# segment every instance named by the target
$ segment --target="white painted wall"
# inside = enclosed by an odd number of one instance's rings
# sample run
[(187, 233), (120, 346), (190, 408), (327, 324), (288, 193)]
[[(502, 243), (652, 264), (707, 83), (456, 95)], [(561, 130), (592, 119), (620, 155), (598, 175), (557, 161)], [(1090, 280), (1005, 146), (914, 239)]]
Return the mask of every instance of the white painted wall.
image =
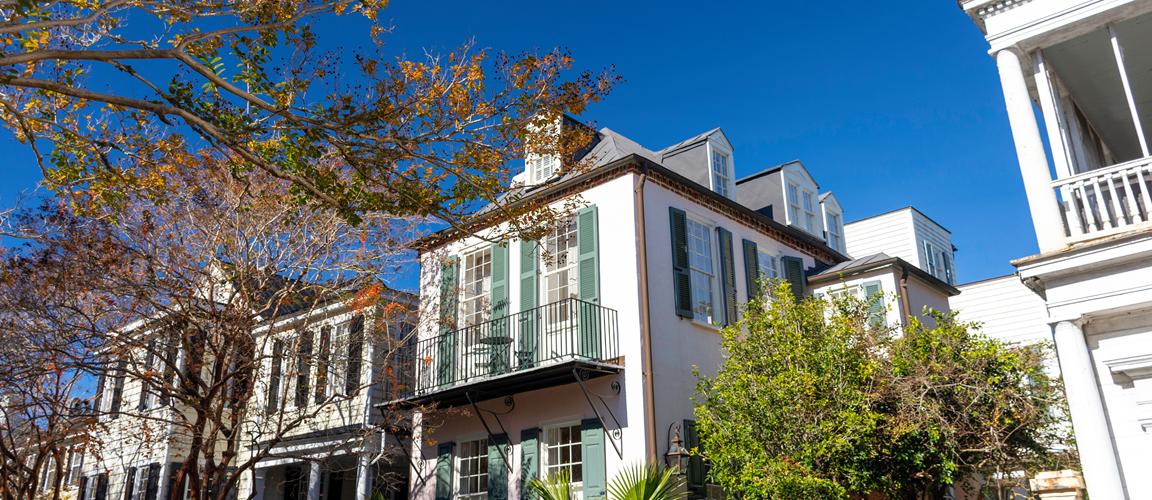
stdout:
[(904, 324), (900, 303), (900, 297), (899, 278), (894, 269), (889, 267), (879, 269), (836, 282), (824, 284), (813, 288), (813, 293), (824, 295), (829, 295), (843, 291), (848, 290), (864, 300), (864, 284), (873, 281), (880, 281), (884, 296), (885, 318), (885, 324), (891, 327), (897, 327)]
[(683, 209), (691, 215), (708, 220), (732, 232), (738, 303), (747, 302), (747, 293), (741, 239), (755, 240), (760, 250), (774, 252), (778, 257), (784, 255), (802, 257), (806, 267), (814, 267), (814, 259), (798, 250), (770, 238), (719, 213), (656, 184), (648, 183), (645, 192), (646, 229), (650, 280), (650, 307), (653, 350), (653, 377), (656, 382), (655, 393), (657, 453), (662, 455), (668, 449), (668, 430), (674, 423), (693, 418), (693, 404), (691, 398), (696, 382), (691, 369), (698, 366), (703, 375), (714, 375), (723, 362), (723, 353), (719, 350), (720, 338), (717, 328), (678, 317), (675, 312), (672, 278), (672, 258), (669, 207)]
[[(644, 414), (638, 279), (638, 245), (636, 237), (633, 189), (636, 176), (628, 174), (581, 192), (582, 201), (598, 209), (600, 285), (600, 305), (617, 311), (620, 352), (626, 367), (621, 375), (593, 380), (590, 384), (596, 393), (604, 395), (622, 424), (623, 458), (619, 457), (606, 438), (605, 446), (609, 479), (625, 464), (641, 461), (644, 457), (646, 437)], [(559, 422), (575, 422), (595, 416), (578, 386), (574, 383), (516, 395), (516, 410), (502, 418), (514, 449), (512, 487), (519, 485), (519, 439), (521, 430)], [(444, 255), (457, 255), (462, 251), (491, 244), (478, 237), (472, 237), (421, 256), (421, 317), (419, 327), (421, 339), (438, 335), (440, 257)], [(483, 435), (483, 428), (475, 416), (458, 412), (453, 415), (427, 416), (428, 420), (439, 419), (439, 425), (432, 433), (414, 441), (456, 442)], [(415, 498), (433, 498), (435, 489), (436, 446), (416, 446), (417, 470), (430, 479), (422, 486), (416, 473), (411, 477)], [(520, 284), (519, 279), (520, 260), (519, 241), (513, 241), (509, 251), (510, 310), (512, 314), (519, 311)], [(499, 411), (504, 407), (501, 399), (481, 403), (482, 407)], [(622, 387), (620, 396), (612, 395), (609, 386), (612, 379), (618, 380)], [(651, 286), (667, 289), (655, 280)], [(612, 424), (609, 419), (605, 429), (610, 432)]]

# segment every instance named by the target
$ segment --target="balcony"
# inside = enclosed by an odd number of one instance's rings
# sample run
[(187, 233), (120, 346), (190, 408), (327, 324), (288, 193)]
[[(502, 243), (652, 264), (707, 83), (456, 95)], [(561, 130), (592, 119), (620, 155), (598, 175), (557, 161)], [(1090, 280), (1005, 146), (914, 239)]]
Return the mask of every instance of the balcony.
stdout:
[(570, 298), (511, 315), (491, 320), (418, 341), (413, 352), (416, 378), (412, 393), (405, 399), (416, 404), (437, 403), (447, 407), (465, 404), (472, 400), (489, 399), (542, 388), (574, 382), (574, 375), (594, 376), (620, 372), (622, 368), (619, 349), (617, 311), (590, 302)]
[(1152, 204), (1152, 156), (1089, 171), (1051, 182), (1063, 207), (1070, 243), (1109, 235), (1149, 226)]

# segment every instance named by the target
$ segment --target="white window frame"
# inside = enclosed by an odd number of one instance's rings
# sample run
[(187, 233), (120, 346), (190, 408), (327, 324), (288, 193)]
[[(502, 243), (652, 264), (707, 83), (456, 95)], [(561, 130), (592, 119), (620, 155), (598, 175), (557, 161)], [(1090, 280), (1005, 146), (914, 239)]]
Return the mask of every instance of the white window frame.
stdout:
[[(775, 253), (757, 249), (757, 263), (760, 276), (772, 279), (780, 279), (779, 258)], [(770, 265), (766, 265), (766, 263), (770, 263)]]
[(937, 260), (937, 253), (934, 245), (929, 241), (925, 240), (922, 245), (925, 257), (924, 270), (933, 276), (939, 278), (938, 267), (936, 260)]
[(556, 175), (560, 170), (560, 161), (558, 157), (554, 155), (532, 155), (527, 161), (527, 165), (529, 173), (529, 178), (533, 184), (546, 181)]
[[(543, 427), (540, 451), (540, 471), (541, 477), (546, 479), (563, 468), (569, 468), (579, 463), (581, 471), (580, 480), (570, 482), (574, 498), (582, 499), (583, 479), (585, 474), (584, 467), (585, 463), (582, 448), (582, 429), (579, 421), (548, 425)], [(553, 447), (558, 449), (564, 447), (569, 448), (569, 462), (552, 463), (549, 452)], [(553, 433), (568, 427), (571, 433), (569, 442), (561, 444), (552, 442)], [(571, 451), (578, 450), (581, 454), (579, 462), (573, 461)]]
[(829, 246), (841, 252), (845, 251), (845, 243), (842, 226), (842, 215), (834, 210), (827, 212), (827, 219), (825, 223), (827, 227), (828, 237), (828, 242)]
[(816, 213), (817, 202), (815, 193), (806, 189), (801, 189), (802, 215), (804, 223), (804, 227), (811, 233), (815, 234), (818, 229), (817, 223), (818, 219)]
[[(488, 485), (488, 447), (489, 443), (487, 437), (481, 437), (476, 439), (472, 439), (458, 443), (453, 466), (455, 470), (453, 489), (456, 498), (463, 499), (487, 499)], [(465, 480), (474, 478), (477, 482), (477, 491), (471, 491), (465, 492), (461, 486)], [(471, 445), (476, 445), (476, 455), (465, 456), (465, 448)], [(466, 461), (475, 465), (474, 473), (465, 474), (464, 466)]]
[[(546, 305), (579, 296), (578, 269), (578, 249), (576, 219), (572, 217), (565, 223), (560, 223), (543, 241), (543, 251), (539, 253), (540, 284), (539, 289), (539, 305)], [(548, 308), (549, 312), (555, 314), (555, 318), (545, 318), (545, 322), (548, 332), (557, 327), (562, 331), (564, 326), (568, 326), (565, 322), (569, 315), (566, 307), (560, 309)], [(567, 297), (551, 297), (549, 279), (554, 276), (558, 276), (563, 272), (567, 272), (568, 279), (566, 284), (555, 289), (566, 289)], [(565, 233), (567, 246), (563, 252), (557, 250), (555, 244), (561, 231)]]
[[(459, 311), (458, 326), (465, 327), (483, 323), (491, 319), (492, 254), (490, 245), (467, 252), (462, 255), (460, 261), (460, 274)], [(486, 265), (486, 274), (477, 281), (469, 278), (469, 271), (474, 268), (481, 270), (485, 267), (483, 260), (479, 263), (469, 261), (473, 259), (483, 259), (483, 254), (487, 254)], [(473, 285), (479, 285), (479, 290), (472, 290)], [(475, 307), (474, 311), (468, 311), (469, 307)]]
[[(716, 326), (718, 318), (718, 306), (720, 302), (719, 277), (720, 270), (718, 245), (714, 223), (689, 213), (686, 218), (686, 236), (688, 241), (689, 267), (689, 276), (692, 300), (693, 321), (703, 325)], [(707, 270), (693, 263), (694, 248), (693, 241), (693, 225), (703, 228), (708, 239), (706, 243), (709, 255), (707, 257), (711, 269)], [(697, 309), (697, 305), (700, 301), (700, 294), (697, 293), (696, 280), (698, 276), (706, 278), (709, 284), (709, 301), (710, 311), (705, 315), (701, 316)]]
[[(731, 151), (721, 148), (709, 143), (708, 147), (709, 179), (710, 188), (715, 192), (730, 199), (734, 197), (735, 190), (734, 177), (734, 169)], [(717, 170), (717, 158), (722, 158), (724, 163), (722, 171)]]

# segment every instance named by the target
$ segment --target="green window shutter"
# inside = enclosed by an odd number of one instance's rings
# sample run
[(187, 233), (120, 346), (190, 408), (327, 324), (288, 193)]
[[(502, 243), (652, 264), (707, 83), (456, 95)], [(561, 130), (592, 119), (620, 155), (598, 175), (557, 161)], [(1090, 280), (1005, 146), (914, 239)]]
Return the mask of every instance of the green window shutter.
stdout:
[(510, 452), (507, 434), (498, 434), (490, 437), (488, 447), (488, 491), (488, 499), (499, 500), (506, 500), (508, 496), (508, 466), (506, 459)]
[(677, 317), (693, 319), (690, 275), (687, 242), (687, 220), (685, 211), (675, 208), (669, 207), (673, 276), (673, 290), (675, 295), (674, 304)]
[(883, 325), (886, 311), (883, 294), (882, 286), (880, 281), (870, 281), (863, 283), (864, 298), (869, 304), (868, 314), (869, 322), (874, 325)]
[(590, 206), (577, 211), (577, 237), (578, 259), (579, 299), (593, 303), (599, 303), (600, 295), (598, 257), (598, 235), (597, 206)]
[(454, 489), (453, 480), (454, 457), (453, 453), (454, 449), (454, 443), (443, 443), (438, 446), (437, 451), (436, 479), (435, 490), (435, 500), (451, 500)]
[(731, 232), (718, 226), (716, 229), (720, 255), (720, 280), (725, 316), (725, 326), (735, 323), (737, 319), (736, 288), (734, 255)]
[(601, 330), (599, 308), (596, 304), (600, 303), (599, 290), (598, 241), (598, 231), (597, 210), (594, 205), (577, 211), (578, 286), (580, 302), (574, 302), (579, 330), (579, 354), (590, 359), (598, 359), (600, 354), (600, 334)]
[(805, 292), (806, 278), (804, 274), (804, 267), (802, 258), (788, 256), (782, 256), (780, 260), (786, 280), (790, 283), (793, 294), (797, 301), (803, 299)]
[(516, 363), (521, 368), (528, 368), (534, 366), (537, 357), (538, 333), (536, 313), (528, 313), (537, 307), (538, 294), (537, 245), (536, 241), (521, 241), (519, 245), (520, 249), (520, 283), (519, 312), (519, 342)]
[(457, 280), (459, 263), (459, 258), (454, 256), (445, 261), (441, 268), (440, 299), (440, 335), (437, 341), (437, 383), (441, 386), (454, 382), (454, 370), (456, 354), (456, 341), (454, 333), (457, 318), (458, 284)]
[(539, 477), (539, 438), (541, 431), (538, 427), (530, 429), (525, 429), (521, 431), (520, 447), (521, 454), (520, 477), (520, 498), (523, 500), (531, 500), (537, 497), (528, 491), (528, 486), (531, 480)]
[(745, 239), (742, 242), (745, 274), (746, 280), (747, 299), (751, 300), (759, 294), (759, 277), (758, 247), (756, 243)]
[(494, 244), (491, 249), (491, 292), (490, 300), (492, 309), (491, 317), (495, 319), (507, 316), (509, 312), (509, 252), (506, 244)]
[(601, 422), (597, 419), (586, 419), (581, 421), (581, 448), (583, 463), (583, 494), (585, 500), (598, 500), (606, 499), (606, 487), (607, 483), (605, 449), (605, 434)]
[(703, 493), (706, 486), (706, 470), (704, 461), (702, 457), (698, 455), (702, 445), (696, 427), (694, 420), (684, 420), (682, 426), (684, 435), (683, 437), (684, 447), (693, 453), (689, 460), (686, 478), (689, 489), (696, 492)]

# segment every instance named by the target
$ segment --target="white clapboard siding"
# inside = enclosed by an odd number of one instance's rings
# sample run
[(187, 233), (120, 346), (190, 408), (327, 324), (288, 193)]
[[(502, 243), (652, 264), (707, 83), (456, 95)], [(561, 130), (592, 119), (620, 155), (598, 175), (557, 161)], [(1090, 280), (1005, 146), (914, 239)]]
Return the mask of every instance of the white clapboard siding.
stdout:
[(1052, 334), (1047, 324), (1048, 316), (1044, 300), (1025, 286), (1015, 274), (959, 286), (960, 294), (950, 298), (951, 309), (957, 312), (960, 320), (981, 322), (983, 333), (997, 339), (1015, 342), (1030, 342), (1050, 340)]
[(845, 225), (846, 248), (851, 257), (860, 258), (879, 253), (885, 253), (892, 257), (898, 257), (917, 265), (918, 261), (913, 225), (908, 210), (901, 210), (857, 221)]

